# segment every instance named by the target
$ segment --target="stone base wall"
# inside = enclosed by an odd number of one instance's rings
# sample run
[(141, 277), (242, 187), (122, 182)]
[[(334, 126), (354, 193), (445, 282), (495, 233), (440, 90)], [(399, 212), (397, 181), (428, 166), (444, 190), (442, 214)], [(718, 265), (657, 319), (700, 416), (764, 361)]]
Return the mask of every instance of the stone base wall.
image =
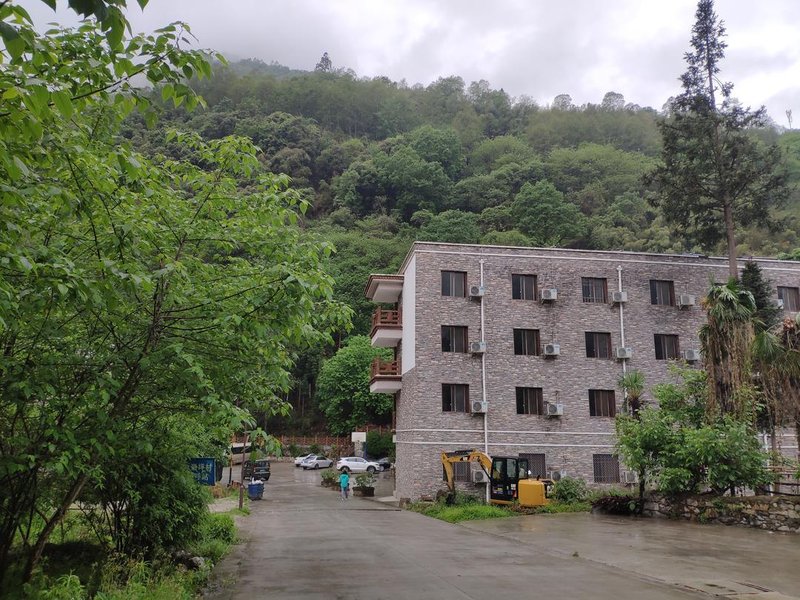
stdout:
[(643, 514), (650, 517), (681, 519), (704, 523), (717, 523), (753, 527), (772, 531), (800, 533), (800, 498), (762, 496), (738, 497), (691, 496), (679, 498), (668, 498), (659, 494), (651, 494), (645, 502)]

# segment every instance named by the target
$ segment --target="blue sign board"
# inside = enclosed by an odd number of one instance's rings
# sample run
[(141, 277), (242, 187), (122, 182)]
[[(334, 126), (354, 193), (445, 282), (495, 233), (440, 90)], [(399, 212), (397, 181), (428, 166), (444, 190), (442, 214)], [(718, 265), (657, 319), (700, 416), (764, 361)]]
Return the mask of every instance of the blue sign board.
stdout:
[(201, 484), (211, 485), (215, 485), (216, 481), (216, 467), (214, 458), (206, 457), (199, 458), (194, 458), (189, 460), (189, 467), (197, 482)]

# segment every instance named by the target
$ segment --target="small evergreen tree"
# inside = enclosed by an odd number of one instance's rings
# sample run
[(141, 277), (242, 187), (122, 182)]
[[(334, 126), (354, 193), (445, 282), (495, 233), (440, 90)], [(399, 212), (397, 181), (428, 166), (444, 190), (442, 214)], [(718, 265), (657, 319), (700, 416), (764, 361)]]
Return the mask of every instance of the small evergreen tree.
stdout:
[(743, 289), (749, 291), (753, 296), (756, 307), (753, 317), (756, 332), (769, 330), (779, 322), (781, 312), (774, 300), (774, 295), (772, 283), (764, 277), (760, 266), (755, 262), (747, 261), (741, 275), (741, 285)]

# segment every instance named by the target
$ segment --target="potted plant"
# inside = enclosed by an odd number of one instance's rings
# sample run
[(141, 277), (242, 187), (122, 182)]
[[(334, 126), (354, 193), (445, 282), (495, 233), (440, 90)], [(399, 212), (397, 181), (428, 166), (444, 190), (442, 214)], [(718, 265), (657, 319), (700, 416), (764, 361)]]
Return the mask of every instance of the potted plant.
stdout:
[(356, 485), (353, 489), (354, 496), (373, 497), (375, 489), (374, 484), (376, 480), (372, 473), (367, 472), (356, 476)]
[(324, 487), (334, 487), (337, 483), (337, 473), (332, 469), (327, 469), (321, 472), (321, 478), (322, 480), (321, 485)]

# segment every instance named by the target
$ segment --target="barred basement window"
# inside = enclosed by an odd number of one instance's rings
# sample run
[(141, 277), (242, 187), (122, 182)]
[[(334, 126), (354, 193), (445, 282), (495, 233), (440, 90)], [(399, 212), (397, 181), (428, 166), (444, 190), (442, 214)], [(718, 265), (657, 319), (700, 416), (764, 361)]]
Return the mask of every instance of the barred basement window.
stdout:
[(667, 280), (650, 280), (651, 305), (662, 305), (675, 306), (674, 282)]
[(443, 352), (466, 353), (468, 348), (467, 327), (463, 326), (441, 326), (442, 350)]
[(442, 384), (442, 412), (469, 412), (469, 386), (464, 384)]
[(518, 456), (528, 460), (529, 468), (532, 478), (545, 478), (547, 473), (546, 468), (546, 455), (543, 453), (530, 454), (522, 453)]
[(589, 402), (590, 416), (595, 417), (614, 417), (616, 414), (616, 407), (615, 394), (614, 390), (599, 390), (589, 389)]
[(617, 456), (610, 454), (594, 454), (593, 459), (594, 483), (620, 483), (620, 475), (619, 462)]
[(680, 357), (679, 348), (679, 340), (677, 335), (663, 334), (654, 334), (655, 356), (657, 360), (663, 360), (676, 359)]
[(592, 303), (607, 303), (608, 299), (607, 278), (598, 278), (582, 277), (582, 288), (583, 302)]
[(800, 290), (796, 287), (786, 287), (780, 286), (777, 288), (778, 294), (778, 298), (782, 300), (783, 302), (784, 309), (792, 312), (796, 312), (800, 311)]
[(532, 300), (536, 300), (538, 292), (537, 287), (537, 279), (536, 275), (512, 274), (512, 299)]
[(612, 359), (612, 355), (611, 338), (610, 333), (602, 332), (585, 332), (586, 356), (589, 358)]
[[(471, 482), (471, 468), (469, 462), (457, 462), (452, 464), (454, 476), (454, 481), (459, 482)], [(443, 465), (442, 470), (442, 480), (445, 481), (447, 480), (446, 472)]]
[(514, 353), (517, 355), (526, 355), (539, 356), (541, 352), (540, 345), (540, 339), (539, 330), (529, 329), (514, 329)]
[(516, 394), (517, 414), (544, 415), (544, 405), (542, 388), (524, 387), (516, 387)]
[(466, 272), (446, 271), (441, 271), (441, 284), (442, 296), (461, 297), (466, 297)]

